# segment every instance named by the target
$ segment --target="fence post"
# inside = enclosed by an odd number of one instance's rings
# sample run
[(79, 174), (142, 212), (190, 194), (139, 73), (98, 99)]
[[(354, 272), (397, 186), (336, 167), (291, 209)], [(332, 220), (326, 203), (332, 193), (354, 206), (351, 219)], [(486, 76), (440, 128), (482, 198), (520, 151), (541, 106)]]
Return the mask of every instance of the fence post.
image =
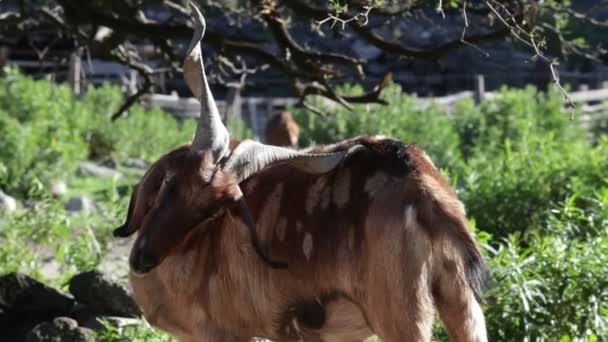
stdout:
[(222, 119), (226, 122), (230, 116), (235, 116), (241, 119), (242, 111), (242, 102), (240, 92), (241, 90), (239, 86), (229, 86), (226, 97), (226, 104)]
[(129, 69), (129, 75), (128, 84), (127, 86), (129, 95), (134, 95), (137, 91), (137, 87), (138, 75), (137, 71), (133, 69)]
[(479, 104), (484, 101), (485, 97), (485, 82), (484, 75), (479, 74), (475, 76), (474, 100), (476, 104)]
[(159, 89), (161, 93), (166, 93), (166, 76), (165, 72), (161, 72), (158, 76)]
[(257, 102), (254, 101), (253, 98), (249, 97), (247, 99), (250, 122), (253, 131), (254, 137), (254, 139), (259, 141), (260, 139), (259, 131), (258, 127), (257, 106)]
[(73, 91), (76, 96), (80, 95), (81, 91), (81, 79), (82, 65), (80, 55), (81, 57), (81, 48), (78, 48), (70, 54), (70, 58), (68, 74), (68, 81)]

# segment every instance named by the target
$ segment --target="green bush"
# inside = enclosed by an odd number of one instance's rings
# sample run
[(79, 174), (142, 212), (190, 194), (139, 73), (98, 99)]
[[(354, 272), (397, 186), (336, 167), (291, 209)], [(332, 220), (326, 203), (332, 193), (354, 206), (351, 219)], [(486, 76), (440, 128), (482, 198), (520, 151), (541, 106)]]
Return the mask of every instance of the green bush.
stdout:
[(56, 85), (47, 80), (36, 81), (22, 75), (13, 69), (7, 69), (5, 78), (0, 79), (0, 155), (0, 188), (12, 194), (23, 196), (37, 183), (45, 183), (54, 178), (64, 178), (74, 170), (77, 162), (88, 158), (99, 159), (110, 157), (117, 159), (136, 157), (152, 161), (169, 150), (191, 139), (195, 124), (193, 120), (179, 121), (157, 109), (146, 111), (140, 106), (131, 107), (126, 118), (111, 122), (110, 115), (121, 105), (122, 97), (118, 88), (110, 86), (96, 88), (90, 87), (82, 98), (76, 99), (66, 86)]
[[(390, 106), (372, 105), (355, 105), (353, 112), (339, 105), (332, 108), (321, 108), (329, 114), (325, 117), (300, 109), (291, 109), (295, 119), (302, 128), (300, 146), (306, 146), (312, 143), (329, 143), (365, 134), (381, 134), (423, 147), (440, 167), (457, 164), (461, 158), (458, 135), (452, 126), (448, 117), (436, 105), (426, 109), (417, 109), (413, 98), (403, 95), (400, 88), (395, 84), (384, 90), (384, 95), (390, 103)], [(356, 94), (362, 92), (362, 87), (347, 87), (342, 92)], [(317, 102), (314, 106), (320, 106), (323, 102)]]
[(570, 143), (561, 141), (551, 134), (529, 139), (526, 143), (512, 144), (508, 139), (503, 142), (502, 150), (486, 154), (478, 153), (472, 157), (467, 165), (468, 171), (465, 180), (466, 186), (459, 192), (465, 203), (470, 216), (474, 217), (480, 229), (491, 232), (498, 237), (503, 237), (512, 232), (523, 232), (536, 228), (553, 206), (575, 192), (590, 192), (608, 176), (608, 160), (605, 155), (608, 148), (605, 138), (596, 149), (588, 144), (574, 141)]
[(77, 215), (69, 215), (65, 211), (61, 202), (51, 199), (46, 199), (33, 203), (33, 207), (21, 210), (0, 219), (0, 274), (4, 274), (18, 271), (27, 273), (38, 278), (42, 278), (39, 270), (45, 258), (52, 257), (60, 267), (61, 277), (53, 281), (59, 285), (76, 273), (92, 269), (96, 267), (105, 253), (109, 242), (112, 237), (111, 231), (125, 217), (128, 198), (124, 197), (97, 203), (101, 206), (101, 213), (88, 213)]
[(509, 140), (512, 144), (527, 143), (528, 139), (550, 134), (560, 141), (569, 143), (576, 142), (587, 142), (586, 133), (576, 121), (570, 120), (571, 116), (562, 109), (561, 94), (557, 91), (551, 91), (544, 93), (538, 92), (533, 86), (522, 89), (500, 88), (498, 95), (495, 99), (484, 102), (480, 106), (475, 106), (472, 100), (464, 100), (456, 104), (453, 115), (453, 124), (460, 137), (460, 147), (466, 160), (475, 154), (490, 155), (495, 152), (503, 150), (505, 142)]
[(78, 160), (86, 159), (86, 143), (78, 133), (72, 129), (65, 117), (64, 112), (70, 109), (71, 96), (64, 87), (52, 87), (49, 82), (37, 82), (23, 77), (10, 71), (0, 85), (0, 138), (0, 188), (10, 192), (18, 192), (25, 194), (37, 182), (43, 181), (60, 175), (73, 168)]
[[(524, 242), (518, 234), (511, 235), (496, 248), (488, 246), (489, 266), (492, 271), (494, 283), (486, 294), (485, 310), (490, 340), (501, 341), (521, 341), (525, 340), (564, 341), (582, 340), (601, 341), (608, 337), (608, 261), (608, 188), (604, 187), (591, 199), (594, 204), (586, 210), (576, 206), (574, 198), (567, 201), (561, 207), (554, 210), (545, 225), (551, 229), (532, 234)], [(579, 239), (580, 231), (590, 229), (595, 233)]]

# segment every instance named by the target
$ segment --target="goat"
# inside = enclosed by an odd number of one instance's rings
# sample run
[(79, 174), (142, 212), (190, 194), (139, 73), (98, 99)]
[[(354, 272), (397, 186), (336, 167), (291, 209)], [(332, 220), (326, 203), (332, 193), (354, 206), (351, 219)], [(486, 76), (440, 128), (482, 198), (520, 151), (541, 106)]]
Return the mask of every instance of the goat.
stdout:
[(271, 117), (268, 122), (265, 129), (265, 143), (270, 145), (281, 146), (285, 146), (295, 148), (298, 146), (298, 141), (300, 130), (291, 113), (287, 111), (282, 111)]
[(191, 5), (196, 29), (183, 67), (185, 80), (201, 103), (201, 114), (193, 142), (179, 147), (160, 158), (149, 170), (133, 192), (125, 224), (114, 231), (115, 236), (137, 235), (130, 256), (130, 280), (134, 297), (150, 324), (175, 336), (181, 341), (249, 341), (254, 335), (280, 341), (359, 341), (375, 333), (384, 341), (430, 341), (435, 308), (453, 341), (487, 341), (484, 316), (478, 301), (486, 273), (483, 259), (468, 225), (463, 206), (426, 153), (418, 147), (383, 137), (364, 136), (325, 146), (316, 146), (300, 151), (245, 140), (232, 150), (228, 149), (229, 135), (221, 121), (205, 75), (200, 47), (205, 27), (204, 18), (195, 6)]

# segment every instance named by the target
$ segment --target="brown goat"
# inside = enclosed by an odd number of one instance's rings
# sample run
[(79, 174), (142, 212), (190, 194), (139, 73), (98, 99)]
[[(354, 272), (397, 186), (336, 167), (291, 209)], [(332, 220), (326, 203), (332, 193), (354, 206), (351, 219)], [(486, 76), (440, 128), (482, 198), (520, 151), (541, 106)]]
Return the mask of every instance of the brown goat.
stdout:
[[(199, 43), (204, 33), (204, 18), (192, 5), (197, 29), (184, 66), (185, 78), (202, 105), (200, 122), (193, 143), (171, 151), (154, 164), (133, 192), (125, 225), (116, 229), (115, 236), (138, 234), (130, 256), (130, 279), (136, 301), (151, 324), (185, 341), (249, 341), (254, 335), (281, 341), (360, 341), (374, 333), (384, 341), (430, 341), (435, 307), (453, 341), (486, 341), (484, 317), (476, 297), (482, 288), (486, 273), (482, 256), (468, 227), (463, 206), (428, 156), (417, 147), (381, 137), (360, 137), (327, 146), (317, 146), (300, 152), (244, 140), (232, 152), (228, 147), (229, 137), (221, 122), (205, 77)], [(288, 266), (271, 260), (267, 253), (275, 259), (287, 262)]]
[(265, 129), (265, 143), (270, 145), (281, 146), (285, 146), (295, 148), (298, 146), (298, 140), (300, 132), (300, 129), (290, 112), (283, 111), (271, 117), (268, 122)]

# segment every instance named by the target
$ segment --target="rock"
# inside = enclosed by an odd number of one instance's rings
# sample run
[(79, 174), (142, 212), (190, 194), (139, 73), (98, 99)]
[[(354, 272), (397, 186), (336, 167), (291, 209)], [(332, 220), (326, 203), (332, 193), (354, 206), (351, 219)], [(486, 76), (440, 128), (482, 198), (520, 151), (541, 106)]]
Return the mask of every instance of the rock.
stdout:
[(12, 197), (6, 194), (1, 190), (0, 191), (0, 212), (12, 212), (16, 210), (17, 208), (17, 201)]
[(116, 161), (112, 158), (107, 158), (100, 162), (100, 165), (108, 168), (115, 169), (118, 165)]
[(0, 277), (0, 308), (7, 312), (30, 312), (35, 311), (40, 312), (49, 311), (61, 313), (66, 313), (71, 311), (75, 303), (74, 299), (69, 295), (47, 286), (28, 276), (20, 273), (13, 273)]
[(49, 258), (45, 258), (43, 261), (42, 259), (41, 265), (39, 271), (44, 277), (46, 279), (53, 279), (57, 278), (62, 275), (61, 274), (61, 264), (60, 265), (54, 257)]
[(77, 173), (82, 176), (99, 177), (109, 177), (118, 178), (123, 177), (121, 173), (113, 169), (90, 162), (79, 162)]
[(126, 161), (122, 163), (123, 166), (127, 168), (141, 169), (143, 170), (148, 168), (148, 167), (147, 163), (143, 160), (139, 159), (127, 159)]
[(89, 271), (78, 274), (70, 280), (69, 287), (70, 291), (78, 301), (87, 305), (89, 309), (100, 314), (121, 316), (124, 317), (139, 317), (141, 312), (130, 295), (126, 287), (106, 276), (98, 271)]
[(63, 293), (47, 286), (25, 275), (16, 273), (0, 276), (0, 341), (23, 341), (30, 330), (36, 325), (42, 322), (50, 320), (56, 317), (70, 315), (75, 306), (75, 302), (71, 295)]
[(67, 186), (65, 182), (61, 180), (55, 180), (50, 183), (49, 190), (54, 196), (59, 197), (63, 196), (67, 191)]
[(26, 337), (26, 342), (62, 342), (66, 341), (73, 342), (95, 342), (95, 334), (91, 329), (79, 327), (76, 321), (70, 318), (64, 317), (58, 317), (49, 322), (44, 322), (37, 325), (30, 331)]
[(78, 212), (82, 211), (87, 212), (96, 211), (97, 207), (94, 201), (89, 198), (85, 196), (76, 196), (69, 199), (64, 206), (67, 211), (74, 212)]

